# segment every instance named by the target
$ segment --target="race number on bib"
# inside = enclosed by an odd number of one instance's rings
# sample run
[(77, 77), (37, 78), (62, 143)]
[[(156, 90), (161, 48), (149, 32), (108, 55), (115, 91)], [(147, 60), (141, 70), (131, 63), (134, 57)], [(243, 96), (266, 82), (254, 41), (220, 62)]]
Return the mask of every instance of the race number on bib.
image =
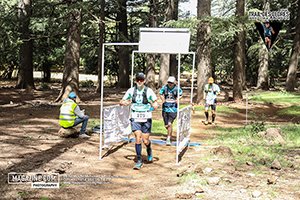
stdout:
[(133, 119), (134, 119), (135, 122), (145, 122), (148, 120), (146, 119), (152, 118), (152, 112), (132, 112), (131, 114)]

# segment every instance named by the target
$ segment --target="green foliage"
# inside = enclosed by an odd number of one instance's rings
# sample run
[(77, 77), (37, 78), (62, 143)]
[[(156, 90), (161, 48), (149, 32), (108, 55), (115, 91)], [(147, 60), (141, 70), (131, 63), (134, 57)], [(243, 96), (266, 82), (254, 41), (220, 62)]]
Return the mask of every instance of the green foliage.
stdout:
[(51, 89), (49, 85), (47, 83), (43, 82), (42, 82), (40, 86), (40, 87), (42, 90), (46, 90)]
[[(53, 0), (54, 1), (45, 0), (43, 1), (32, 1), (32, 15), (30, 24), (31, 36), (34, 42), (34, 68), (40, 70), (50, 69), (53, 71), (62, 71), (64, 58), (66, 40), (68, 15), (73, 8), (80, 8), (82, 11), (81, 40), (81, 61), (82, 67), (81, 71), (85, 73), (97, 74), (99, 47), (99, 20), (100, 6), (99, 1), (78, 1), (68, 6), (67, 1)], [(254, 25), (254, 22), (247, 19), (247, 16), (243, 17), (234, 17), (235, 1), (231, 1), (227, 3), (221, 8), (216, 9), (219, 1), (212, 1), (212, 9), (213, 17), (209, 17), (201, 20), (209, 21), (211, 25), (211, 63), (217, 78), (225, 82), (231, 82), (234, 57), (234, 41), (236, 33), (243, 27), (246, 34), (246, 74), (247, 80), (250, 85), (255, 85), (257, 80), (258, 62), (258, 50), (262, 48), (261, 39)], [(0, 23), (1, 27), (0, 34), (1, 39), (0, 44), (0, 71), (3, 76), (9, 77), (10, 72), (17, 68), (19, 60), (18, 56), (19, 46), (21, 42), (19, 38), (19, 24), (18, 17), (17, 0), (2, 0), (0, 3)], [(289, 8), (292, 18), (288, 23), (284, 23), (277, 41), (270, 52), (269, 73), (272, 87), (277, 85), (279, 79), (286, 76), (286, 74), (292, 47), (293, 37), (291, 33), (296, 22), (296, 8), (290, 6), (293, 5), (287, 1), (280, 0), (270, 2), (271, 10), (277, 10), (281, 8)], [(150, 6), (149, 1), (127, 1), (128, 42), (138, 42), (139, 38), (139, 27), (148, 27), (150, 12), (149, 14)], [(157, 6), (158, 12), (156, 16), (158, 23), (158, 27), (166, 27), (189, 28), (191, 32), (191, 38), (190, 51), (196, 52), (198, 44), (197, 39), (197, 28), (200, 20), (180, 11), (178, 20), (165, 21), (166, 5), (166, 1), (160, 1)], [(120, 35), (117, 31), (118, 21), (116, 17), (118, 6), (116, 1), (106, 1), (105, 17), (105, 42), (116, 42), (120, 41)], [(106, 48), (105, 61), (105, 75), (115, 76), (119, 74), (118, 51), (118, 47)], [(145, 71), (147, 65), (145, 55), (138, 55), (135, 59), (136, 70)], [(191, 56), (183, 56), (182, 60), (181, 71), (191, 70)], [(251, 0), (247, 2), (248, 8), (263, 10), (263, 1), (257, 1)], [(156, 69), (159, 69), (159, 56), (156, 61), (157, 64)], [(128, 47), (130, 52), (137, 47)]]
[(265, 122), (263, 121), (251, 121), (249, 127), (250, 125), (250, 131), (254, 134), (256, 134), (260, 132), (265, 130), (266, 129), (265, 126)]
[[(231, 106), (222, 105), (218, 105), (217, 108), (218, 115), (219, 114), (232, 114), (240, 112), (234, 108), (229, 107)], [(194, 106), (196, 112), (197, 111), (204, 112), (204, 106)], [(183, 104), (182, 106), (184, 107)], [(181, 105), (180, 106), (181, 108)]]
[(291, 106), (287, 108), (282, 109), (277, 112), (278, 115), (286, 115), (293, 116), (295, 117), (300, 116), (300, 106), (292, 105), (294, 106)]
[(161, 120), (157, 120), (153, 119), (152, 122), (152, 133), (155, 134), (165, 134), (165, 136), (167, 132), (164, 126), (164, 123), (162, 119)]
[(261, 137), (252, 134), (252, 127), (248, 126), (241, 128), (227, 128), (217, 127), (217, 131), (218, 133), (216, 138), (212, 139), (209, 143), (215, 145), (219, 145), (226, 146), (230, 147), (234, 154), (234, 158), (241, 164), (245, 164), (246, 161), (250, 161), (259, 166), (264, 165), (270, 166), (271, 163), (276, 157), (283, 166), (289, 165), (289, 161), (283, 157), (299, 147), (300, 141), (300, 126), (291, 124), (280, 127), (283, 133), (286, 140), (286, 145), (282, 146), (277, 144), (271, 144), (266, 141), (261, 139)]
[(261, 102), (270, 104), (295, 104), (299, 103), (300, 99), (300, 94), (298, 93), (293, 93), (282, 91), (274, 92), (273, 90), (272, 92), (268, 91), (266, 92), (261, 92), (258, 94), (254, 94), (249, 97), (250, 101), (257, 102)]
[(90, 88), (94, 87), (94, 82), (90, 80), (85, 80), (87, 81), (82, 81), (80, 82), (80, 86), (86, 88)]

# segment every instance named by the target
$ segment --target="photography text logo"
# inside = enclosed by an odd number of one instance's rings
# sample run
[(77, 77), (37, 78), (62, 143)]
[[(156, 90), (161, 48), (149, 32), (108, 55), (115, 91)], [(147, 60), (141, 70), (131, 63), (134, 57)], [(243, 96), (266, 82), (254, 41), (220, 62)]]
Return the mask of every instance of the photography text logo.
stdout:
[(290, 20), (290, 11), (289, 13), (288, 9), (280, 9), (282, 10), (274, 11), (264, 11), (266, 12), (258, 11), (249, 11), (248, 15), (250, 20), (257, 20), (268, 21), (266, 20), (273, 21), (277, 21)]
[(31, 184), (31, 187), (34, 188), (59, 188), (59, 177), (57, 173), (8, 173), (8, 184)]

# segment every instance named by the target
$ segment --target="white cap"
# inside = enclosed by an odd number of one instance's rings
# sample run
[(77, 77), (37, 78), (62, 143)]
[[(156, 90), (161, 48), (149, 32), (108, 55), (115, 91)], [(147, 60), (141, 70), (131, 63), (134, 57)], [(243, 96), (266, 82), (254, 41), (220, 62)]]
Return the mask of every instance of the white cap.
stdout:
[(174, 76), (170, 76), (167, 81), (168, 82), (175, 83), (175, 79), (176, 80)]

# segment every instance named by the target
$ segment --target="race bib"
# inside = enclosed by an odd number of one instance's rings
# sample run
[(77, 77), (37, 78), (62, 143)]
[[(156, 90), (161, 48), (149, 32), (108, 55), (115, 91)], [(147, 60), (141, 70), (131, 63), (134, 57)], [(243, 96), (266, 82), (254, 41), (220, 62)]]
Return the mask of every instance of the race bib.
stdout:
[(132, 111), (131, 116), (134, 120), (136, 122), (146, 122), (148, 118), (149, 119), (152, 118), (152, 112), (133, 112)]

